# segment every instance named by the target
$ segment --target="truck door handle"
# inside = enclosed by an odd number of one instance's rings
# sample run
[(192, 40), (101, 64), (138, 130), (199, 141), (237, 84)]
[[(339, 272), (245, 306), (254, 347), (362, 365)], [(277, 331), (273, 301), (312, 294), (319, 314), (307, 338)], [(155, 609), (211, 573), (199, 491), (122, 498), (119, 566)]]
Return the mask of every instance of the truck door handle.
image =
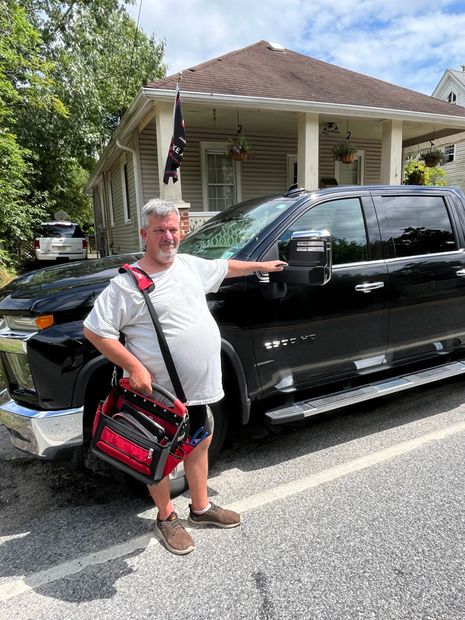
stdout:
[(379, 289), (384, 287), (384, 282), (370, 282), (372, 283), (368, 283), (360, 284), (355, 286), (355, 290), (358, 292), (367, 293), (371, 292), (373, 290)]
[(461, 269), (456, 272), (457, 277), (458, 276), (461, 277), (465, 277), (465, 269)]

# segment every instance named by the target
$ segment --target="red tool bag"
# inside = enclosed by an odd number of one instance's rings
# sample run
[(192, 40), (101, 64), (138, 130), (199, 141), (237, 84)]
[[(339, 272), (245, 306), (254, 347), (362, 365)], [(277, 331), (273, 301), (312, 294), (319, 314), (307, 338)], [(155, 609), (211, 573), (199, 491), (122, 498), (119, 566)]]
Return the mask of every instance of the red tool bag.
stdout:
[(201, 427), (193, 437), (189, 436), (189, 418), (183, 389), (149, 294), (154, 287), (154, 283), (148, 275), (140, 269), (125, 264), (120, 270), (131, 274), (145, 299), (158, 337), (161, 352), (177, 397), (160, 386), (152, 384), (153, 392), (150, 397), (134, 391), (130, 386), (127, 378), (120, 379), (105, 400), (99, 403), (93, 426), (92, 451), (98, 457), (141, 481), (150, 485), (159, 482), (187, 457), (190, 453), (209, 434)]

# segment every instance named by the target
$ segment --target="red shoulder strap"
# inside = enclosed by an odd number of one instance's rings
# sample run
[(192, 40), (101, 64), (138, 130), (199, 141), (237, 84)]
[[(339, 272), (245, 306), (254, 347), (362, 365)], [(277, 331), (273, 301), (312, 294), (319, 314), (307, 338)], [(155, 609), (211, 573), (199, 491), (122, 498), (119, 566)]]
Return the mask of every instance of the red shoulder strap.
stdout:
[(149, 293), (154, 289), (155, 285), (153, 281), (147, 273), (138, 267), (134, 267), (126, 263), (119, 268), (119, 272), (122, 273), (127, 272), (131, 274), (139, 289), (142, 292), (146, 291)]

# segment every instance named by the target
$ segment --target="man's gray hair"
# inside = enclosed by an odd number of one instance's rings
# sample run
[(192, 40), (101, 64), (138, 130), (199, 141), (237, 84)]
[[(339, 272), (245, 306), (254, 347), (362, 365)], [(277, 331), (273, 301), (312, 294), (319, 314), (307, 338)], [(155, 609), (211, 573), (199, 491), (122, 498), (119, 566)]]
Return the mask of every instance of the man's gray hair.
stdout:
[(172, 201), (155, 198), (148, 201), (141, 210), (141, 224), (143, 228), (147, 228), (150, 216), (166, 217), (174, 213), (180, 218), (179, 208)]

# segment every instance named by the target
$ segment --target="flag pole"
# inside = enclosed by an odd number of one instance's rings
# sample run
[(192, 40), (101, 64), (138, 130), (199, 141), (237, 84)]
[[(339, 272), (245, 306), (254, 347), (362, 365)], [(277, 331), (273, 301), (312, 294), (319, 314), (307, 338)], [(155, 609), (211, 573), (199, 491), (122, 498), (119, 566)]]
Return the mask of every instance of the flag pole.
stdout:
[(168, 184), (170, 177), (175, 184), (178, 180), (177, 170), (180, 166), (182, 161), (184, 149), (186, 145), (186, 137), (184, 120), (182, 114), (180, 94), (180, 89), (179, 85), (182, 78), (182, 71), (177, 76), (175, 100), (173, 111), (173, 133), (166, 162), (163, 180), (164, 184)]

